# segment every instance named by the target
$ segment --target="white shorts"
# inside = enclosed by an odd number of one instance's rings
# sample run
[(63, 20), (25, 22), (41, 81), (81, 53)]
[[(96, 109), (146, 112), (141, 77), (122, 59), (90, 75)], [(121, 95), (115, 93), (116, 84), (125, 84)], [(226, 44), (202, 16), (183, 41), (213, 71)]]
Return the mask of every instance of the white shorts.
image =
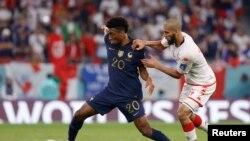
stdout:
[(212, 94), (215, 92), (216, 88), (216, 83), (214, 83), (210, 85), (192, 85), (185, 83), (182, 90), (179, 100), (180, 104), (184, 104), (188, 107), (193, 111), (197, 111), (199, 107), (201, 107), (206, 104), (206, 103)]

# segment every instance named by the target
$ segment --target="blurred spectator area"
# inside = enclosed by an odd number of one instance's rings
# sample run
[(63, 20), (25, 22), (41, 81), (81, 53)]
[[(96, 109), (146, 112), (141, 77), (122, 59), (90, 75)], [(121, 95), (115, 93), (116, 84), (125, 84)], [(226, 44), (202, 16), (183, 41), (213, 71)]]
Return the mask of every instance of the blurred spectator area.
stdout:
[[(249, 50), (249, 27), (247, 26), (250, 22), (249, 17), (249, 0), (156, 0), (154, 1), (148, 0), (55, 0), (0, 0), (0, 63), (6, 63), (12, 61), (30, 62), (37, 63), (52, 63), (52, 59), (49, 54), (51, 54), (48, 39), (52, 33), (62, 37), (63, 46), (59, 47), (54, 43), (55, 50), (59, 50), (66, 63), (93, 63), (98, 64), (106, 62), (106, 52), (103, 43), (103, 32), (99, 29), (111, 16), (123, 16), (129, 21), (130, 27), (129, 34), (135, 38), (139, 38), (151, 40), (157, 40), (162, 38), (162, 25), (167, 18), (172, 17), (176, 17), (180, 19), (182, 23), (182, 29), (186, 32), (192, 35), (192, 36), (199, 46), (207, 59), (211, 62), (222, 60), (232, 66), (245, 64), (249, 64), (250, 55)], [(157, 52), (153, 50), (149, 50), (149, 52), (160, 57), (164, 61), (171, 61), (170, 57), (166, 50), (165, 52)]]
[[(59, 86), (64, 93), (66, 93), (64, 88), (67, 84), (67, 81), (71, 76), (64, 77), (63, 72), (67, 72), (67, 68), (73, 68), (77, 65), (83, 65), (87, 63), (100, 64), (105, 64), (107, 57), (106, 50), (103, 39), (103, 32), (100, 28), (111, 16), (122, 16), (126, 18), (130, 24), (129, 33), (132, 37), (150, 40), (158, 40), (162, 38), (162, 25), (167, 18), (172, 17), (177, 17), (182, 23), (182, 27), (183, 31), (189, 33), (200, 48), (211, 65), (221, 63), (234, 68), (245, 65), (250, 66), (250, 30), (249, 26), (250, 22), (249, 16), (250, 10), (250, 0), (0, 0), (0, 64), (7, 64), (12, 62), (19, 63), (28, 63), (37, 64), (46, 63), (55, 65), (56, 76), (61, 80), (63, 86)], [(169, 54), (167, 49), (162, 52), (148, 49), (148, 53), (157, 56), (165, 63), (172, 63), (171, 54)]]

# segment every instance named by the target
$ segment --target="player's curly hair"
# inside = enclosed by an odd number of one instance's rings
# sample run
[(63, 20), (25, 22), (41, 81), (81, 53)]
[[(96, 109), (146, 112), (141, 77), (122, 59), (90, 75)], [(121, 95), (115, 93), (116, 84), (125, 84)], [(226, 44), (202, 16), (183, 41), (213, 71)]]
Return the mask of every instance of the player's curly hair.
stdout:
[(114, 17), (110, 19), (106, 22), (108, 23), (105, 25), (109, 28), (114, 28), (124, 31), (126, 34), (128, 31), (129, 26), (127, 20), (125, 18), (121, 17)]

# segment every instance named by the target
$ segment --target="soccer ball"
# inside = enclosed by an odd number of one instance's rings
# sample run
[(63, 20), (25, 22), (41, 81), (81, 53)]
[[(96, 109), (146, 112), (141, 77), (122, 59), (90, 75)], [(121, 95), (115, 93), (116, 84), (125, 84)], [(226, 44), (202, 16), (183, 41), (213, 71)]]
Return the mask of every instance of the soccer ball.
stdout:
[(45, 141), (57, 141), (53, 139), (52, 139), (48, 139)]

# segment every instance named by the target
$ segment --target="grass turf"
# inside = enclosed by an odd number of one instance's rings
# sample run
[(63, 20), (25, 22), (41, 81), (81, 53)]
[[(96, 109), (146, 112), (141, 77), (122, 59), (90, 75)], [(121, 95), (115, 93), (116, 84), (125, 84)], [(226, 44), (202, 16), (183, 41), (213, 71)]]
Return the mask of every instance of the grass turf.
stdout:
[[(66, 141), (67, 137), (68, 125), (60, 123), (46, 124), (38, 123), (40, 124), (29, 125), (25, 124), (17, 125), (5, 124), (0, 124), (0, 140), (3, 141), (49, 141), (49, 139), (53, 139), (55, 141)], [(142, 136), (136, 128), (133, 123), (122, 124), (115, 122), (109, 122), (105, 124), (99, 124), (95, 123), (91, 124), (85, 124), (82, 129), (78, 133), (76, 141), (149, 141), (151, 140)], [(158, 121), (150, 121), (151, 126), (156, 129), (160, 130), (171, 138), (172, 141), (186, 141), (180, 125), (178, 122), (172, 124), (168, 124)], [(207, 141), (207, 134), (200, 130), (196, 130), (200, 141)], [(222, 122), (219, 124), (244, 124), (241, 122), (226, 121), (228, 122)]]
[[(0, 125), (0, 140), (3, 141), (47, 141), (52, 138), (54, 141), (67, 141), (67, 135), (68, 125), (59, 123), (47, 124), (43, 124), (39, 123), (41, 124), (27, 125), (23, 124), (19, 125), (3, 124)], [(115, 122), (109, 122), (105, 124), (96, 124), (98, 123), (90, 124), (84, 124), (82, 128), (78, 133), (76, 141), (149, 141), (151, 140), (142, 136), (136, 128), (133, 123), (122, 124)], [(178, 122), (171, 124), (167, 124), (162, 122), (156, 121), (150, 121), (151, 126), (156, 129), (160, 130), (171, 138), (172, 141), (186, 141), (180, 125)], [(200, 141), (207, 141), (207, 134), (200, 130), (196, 130)]]

